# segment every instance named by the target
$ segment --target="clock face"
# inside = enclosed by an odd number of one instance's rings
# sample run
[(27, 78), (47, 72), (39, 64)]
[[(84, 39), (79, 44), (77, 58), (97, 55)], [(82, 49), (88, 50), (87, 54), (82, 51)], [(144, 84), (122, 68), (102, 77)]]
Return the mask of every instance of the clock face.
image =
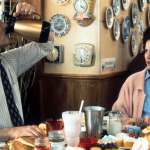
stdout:
[(89, 51), (86, 47), (82, 46), (81, 47), (77, 47), (74, 52), (74, 60), (79, 64), (85, 64), (89, 61), (90, 57), (90, 52)]
[(48, 53), (47, 58), (49, 61), (55, 61), (58, 57), (59, 54), (57, 49), (54, 47), (52, 51)]
[(81, 14), (85, 13), (88, 7), (88, 6), (85, 0), (77, 0), (77, 1), (74, 6), (77, 13)]

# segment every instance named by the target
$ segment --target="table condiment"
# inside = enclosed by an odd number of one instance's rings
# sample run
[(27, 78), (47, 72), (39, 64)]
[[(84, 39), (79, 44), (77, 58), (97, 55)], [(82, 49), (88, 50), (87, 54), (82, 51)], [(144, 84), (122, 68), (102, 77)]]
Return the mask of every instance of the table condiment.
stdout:
[(45, 137), (43, 138), (36, 138), (35, 141), (34, 146), (35, 144), (34, 150), (50, 150), (50, 147), (49, 138)]

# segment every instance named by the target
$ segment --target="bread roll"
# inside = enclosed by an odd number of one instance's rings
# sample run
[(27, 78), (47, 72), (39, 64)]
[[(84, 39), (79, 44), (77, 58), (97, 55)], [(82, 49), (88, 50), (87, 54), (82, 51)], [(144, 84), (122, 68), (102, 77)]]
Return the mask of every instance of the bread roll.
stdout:
[(131, 137), (123, 137), (123, 147), (133, 147), (134, 142), (138, 139), (136, 139)]
[(101, 150), (101, 148), (97, 147), (93, 147), (89, 150)]
[(40, 123), (39, 126), (40, 129), (47, 135), (46, 123)]

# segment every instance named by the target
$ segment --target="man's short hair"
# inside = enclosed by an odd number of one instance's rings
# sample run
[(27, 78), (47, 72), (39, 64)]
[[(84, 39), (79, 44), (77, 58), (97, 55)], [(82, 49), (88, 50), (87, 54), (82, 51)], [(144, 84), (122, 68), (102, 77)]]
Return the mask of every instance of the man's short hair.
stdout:
[(146, 42), (149, 40), (150, 40), (150, 27), (149, 27), (144, 31), (143, 36), (143, 40), (142, 38), (143, 44), (143, 48), (145, 49)]

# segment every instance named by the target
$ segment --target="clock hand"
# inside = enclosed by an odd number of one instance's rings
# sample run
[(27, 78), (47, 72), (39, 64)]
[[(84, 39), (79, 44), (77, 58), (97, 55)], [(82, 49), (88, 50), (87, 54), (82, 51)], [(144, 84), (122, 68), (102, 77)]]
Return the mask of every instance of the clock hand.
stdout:
[(85, 9), (85, 7), (81, 6), (80, 7)]

